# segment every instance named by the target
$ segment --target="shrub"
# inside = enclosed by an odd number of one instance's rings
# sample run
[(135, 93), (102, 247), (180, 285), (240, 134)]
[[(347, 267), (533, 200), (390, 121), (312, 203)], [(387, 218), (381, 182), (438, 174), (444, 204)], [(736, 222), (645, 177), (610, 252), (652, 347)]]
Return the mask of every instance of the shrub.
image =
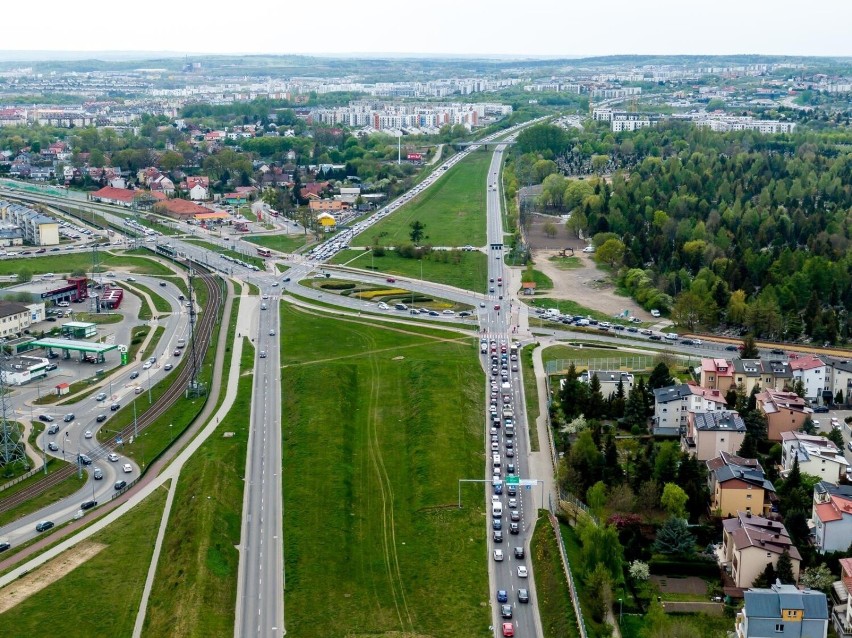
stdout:
[(346, 290), (350, 289), (355, 288), (356, 284), (349, 282), (336, 282), (332, 283), (326, 283), (321, 285), (320, 288), (328, 290)]

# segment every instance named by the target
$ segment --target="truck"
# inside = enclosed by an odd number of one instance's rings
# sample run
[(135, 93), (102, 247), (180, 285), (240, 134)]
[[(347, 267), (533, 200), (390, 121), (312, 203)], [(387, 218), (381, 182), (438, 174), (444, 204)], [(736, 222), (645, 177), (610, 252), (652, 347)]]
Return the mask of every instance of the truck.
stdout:
[(504, 407), (502, 411), (502, 415), (504, 419), (513, 419), (514, 413), (513, 414), (513, 409), (510, 407)]

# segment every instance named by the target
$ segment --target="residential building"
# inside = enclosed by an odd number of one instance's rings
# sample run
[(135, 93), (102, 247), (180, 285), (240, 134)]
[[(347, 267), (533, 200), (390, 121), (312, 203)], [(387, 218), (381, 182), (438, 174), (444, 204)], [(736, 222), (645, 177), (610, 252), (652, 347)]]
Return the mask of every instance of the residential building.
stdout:
[(314, 198), (309, 201), (309, 208), (311, 212), (316, 213), (326, 212), (331, 214), (340, 213), (346, 208), (348, 208), (344, 203), (338, 200), (324, 199), (315, 200)]
[(835, 551), (846, 552), (852, 543), (852, 486), (846, 485), (839, 485), (826, 481), (821, 481), (814, 486), (812, 514), (812, 533), (814, 546), (822, 553)]
[(852, 596), (849, 595), (852, 593), (852, 558), (841, 558), (839, 561), (841, 571), (840, 574), (841, 580), (833, 584), (833, 593), (837, 603), (833, 606), (832, 615), (833, 624), (836, 632), (839, 638), (852, 638)]
[(768, 439), (774, 441), (781, 441), (783, 432), (802, 430), (803, 423), (812, 415), (813, 410), (807, 406), (805, 400), (792, 392), (781, 392), (768, 389), (758, 393), (755, 397), (757, 407), (766, 418)]
[(205, 176), (190, 176), (186, 178), (185, 190), (189, 192), (190, 199), (194, 201), (203, 201), (209, 199), (209, 178)]
[[(30, 327), (33, 322), (33, 318), (34, 310), (22, 303), (0, 300), (0, 337), (6, 338), (22, 336), (24, 330)], [(40, 313), (42, 320), (44, 316), (44, 304), (40, 303), (41, 311)], [(38, 311), (34, 312), (38, 317)]]
[(814, 355), (798, 356), (790, 361), (793, 377), (796, 381), (801, 380), (804, 387), (804, 398), (814, 404), (832, 402), (831, 391), (831, 370), (822, 359)]
[(834, 360), (829, 362), (832, 370), (832, 379), (831, 390), (834, 395), (840, 394), (845, 404), (852, 404), (852, 361), (848, 360)]
[(681, 436), (686, 432), (688, 412), (708, 412), (727, 409), (727, 404), (723, 395), (720, 391), (701, 387), (692, 382), (654, 389), (655, 403), (655, 410), (653, 420), (653, 435), (658, 436)]
[(701, 370), (700, 385), (706, 388), (718, 390), (722, 393), (726, 393), (731, 387), (735, 386), (733, 379), (733, 367), (730, 361), (723, 358), (704, 358), (701, 363)]
[(774, 485), (765, 477), (763, 468), (757, 460), (741, 457), (721, 451), (720, 455), (706, 462), (711, 499), (710, 506), (711, 513), (723, 517), (735, 516), (739, 511), (766, 516), (772, 511), (777, 501)]
[(123, 206), (128, 207), (132, 206), (136, 192), (132, 190), (121, 188), (115, 188), (111, 186), (107, 186), (89, 194), (88, 198), (93, 201)]
[(584, 383), (589, 383), (593, 376), (597, 376), (600, 383), (602, 396), (605, 398), (617, 393), (619, 384), (621, 384), (626, 399), (634, 384), (634, 375), (630, 373), (621, 371), (591, 370), (586, 370), (579, 374), (578, 380)]
[(741, 447), (746, 431), (745, 423), (738, 413), (734, 411), (718, 411), (701, 413), (689, 412), (687, 416), (687, 426), (685, 434), (681, 438), (681, 450), (695, 456), (698, 460), (706, 461), (717, 456), (723, 451), (734, 455)]
[(19, 228), (24, 242), (36, 246), (54, 246), (59, 244), (59, 225), (56, 220), (24, 205), (0, 200), (0, 219), (3, 223)]
[(801, 559), (798, 549), (793, 545), (788, 532), (782, 523), (744, 512), (738, 512), (736, 516), (723, 521), (723, 537), (721, 553), (722, 565), (729, 573), (736, 588), (749, 588), (770, 562), (776, 568), (779, 557), (786, 551), (789, 555), (792, 563), (794, 577), (798, 583)]
[(846, 477), (847, 472), (852, 473), (852, 468), (848, 464), (842, 453), (833, 442), (822, 436), (810, 435), (798, 432), (782, 432), (782, 466), (784, 471), (791, 471), (796, 458), (801, 472), (816, 476), (823, 480), (835, 483)]
[(172, 199), (163, 201), (154, 204), (153, 211), (178, 219), (194, 219), (197, 214), (213, 213), (213, 210), (183, 199)]
[(734, 368), (734, 385), (743, 387), (746, 395), (750, 395), (755, 386), (768, 389), (781, 390), (790, 385), (792, 378), (792, 371), (790, 365), (787, 361), (779, 360), (747, 359), (734, 358), (731, 362)]
[(782, 584), (778, 581), (768, 589), (750, 589), (744, 593), (744, 607), (737, 615), (735, 625), (736, 638), (826, 638), (829, 618), (827, 598), (823, 592), (807, 589), (801, 590), (791, 584)]

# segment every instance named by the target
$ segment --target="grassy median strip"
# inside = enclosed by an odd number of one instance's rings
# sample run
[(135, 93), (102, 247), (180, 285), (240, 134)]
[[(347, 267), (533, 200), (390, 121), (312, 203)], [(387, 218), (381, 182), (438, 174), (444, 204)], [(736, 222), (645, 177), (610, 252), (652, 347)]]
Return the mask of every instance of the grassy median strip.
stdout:
[[(235, 547), (240, 541), (242, 503), (253, 377), (249, 374), (253, 368), (255, 349), (244, 337), (240, 373), (237, 400), (216, 431), (184, 466), (178, 483), (172, 514), (167, 531), (145, 622), (145, 635), (178, 637), (189, 636), (227, 636), (233, 634), (239, 556)], [(231, 432), (234, 436), (224, 437), (225, 432)]]
[(482, 373), (471, 339), (453, 333), (410, 326), (380, 326), (361, 318), (347, 320), (318, 317), (285, 304), (282, 308), (282, 396), (284, 520), (287, 630), (302, 637), (403, 634), (448, 637), (484, 635), (490, 625), (483, 485), (467, 483), (462, 490), (464, 509), (457, 508), (459, 478), (483, 479), (482, 418)]
[[(128, 289), (131, 286), (137, 289), (142, 293), (149, 295), (154, 304), (154, 308), (159, 312), (164, 313), (169, 313), (173, 311), (172, 305), (167, 300), (147, 286), (138, 282), (133, 282), (128, 285)], [(143, 305), (145, 302), (143, 297), (143, 299)]]
[[(265, 270), (265, 264), (264, 260), (256, 256), (231, 249), (223, 248), (210, 242), (196, 239), (185, 239), (184, 241), (197, 245), (209, 251), (215, 255), (226, 255), (244, 262), (258, 267)], [(228, 262), (224, 262), (223, 267)]]
[[(27, 597), (0, 616), (3, 637), (43, 636), (48, 637), (68, 635), (70, 626), (78, 635), (131, 636), (166, 496), (164, 488), (154, 493), (120, 519), (62, 556), (85, 550), (93, 545), (106, 545), (72, 571), (63, 575), (43, 589)], [(56, 568), (61, 557), (39, 568), (32, 574), (47, 571), (46, 578)], [(4, 595), (20, 581), (15, 582), (0, 592), (0, 596)]]
[(468, 244), (479, 246), (486, 244), (486, 219), (487, 175), (492, 153), (473, 153), (452, 168), (434, 184), (410, 202), (353, 239), (352, 244), (358, 246), (379, 245), (390, 245), (410, 242), (410, 224), (416, 220), (425, 225), (426, 243), (436, 246), (462, 246)]
[(536, 596), (542, 624), (544, 638), (576, 638), (579, 634), (577, 623), (569, 592), (553, 527), (549, 524), (547, 510), (539, 510), (539, 518), (530, 545), (530, 550), (533, 564), (536, 589)]
[(302, 234), (295, 235), (277, 234), (271, 234), (267, 235), (257, 235), (243, 237), (244, 241), (263, 247), (286, 253), (291, 253), (305, 245), (312, 235)]
[(532, 344), (521, 349), (520, 355), (524, 388), (524, 394), (526, 402), (526, 411), (530, 441), (531, 451), (536, 452), (540, 450), (540, 445), (536, 423), (537, 419), (540, 414), (540, 407), (538, 399), (537, 387), (537, 383), (533, 364), (532, 355), (536, 345)]

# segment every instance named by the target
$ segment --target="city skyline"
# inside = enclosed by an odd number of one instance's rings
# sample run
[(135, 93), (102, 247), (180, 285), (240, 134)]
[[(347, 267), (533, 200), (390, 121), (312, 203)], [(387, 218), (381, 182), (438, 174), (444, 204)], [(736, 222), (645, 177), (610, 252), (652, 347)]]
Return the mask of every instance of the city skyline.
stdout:
[[(478, 6), (435, 0), (424, 13), (400, 18), (387, 1), (370, 0), (357, 11), (338, 0), (329, 0), (322, 19), (292, 21), (292, 14), (260, 20), (257, 12), (231, 12), (223, 24), (204, 2), (189, 0), (182, 5), (183, 19), (160, 22), (146, 29), (134, 26), (136, 19), (109, 14), (75, 15), (55, 0), (46, 0), (45, 13), (63, 12), (63, 19), (46, 21), (36, 29), (11, 29), (4, 37), (2, 59), (27, 59), (23, 52), (128, 53), (215, 54), (285, 54), (367, 56), (432, 55), (436, 56), (575, 57), (610, 55), (721, 55), (748, 54), (844, 57), (852, 55), (846, 26), (852, 19), (852, 4), (833, 0), (809, 6), (806, 11), (791, 0), (777, 0), (770, 11), (763, 5), (723, 0), (685, 14), (681, 4), (668, 0), (649, 0), (639, 5), (623, 0), (613, 0), (602, 9), (599, 5), (568, 6), (556, 0), (544, 0), (518, 14), (516, 5), (506, 0), (494, 0), (486, 13)], [(33, 15), (21, 4), (7, 8), (7, 24), (25, 24)]]

